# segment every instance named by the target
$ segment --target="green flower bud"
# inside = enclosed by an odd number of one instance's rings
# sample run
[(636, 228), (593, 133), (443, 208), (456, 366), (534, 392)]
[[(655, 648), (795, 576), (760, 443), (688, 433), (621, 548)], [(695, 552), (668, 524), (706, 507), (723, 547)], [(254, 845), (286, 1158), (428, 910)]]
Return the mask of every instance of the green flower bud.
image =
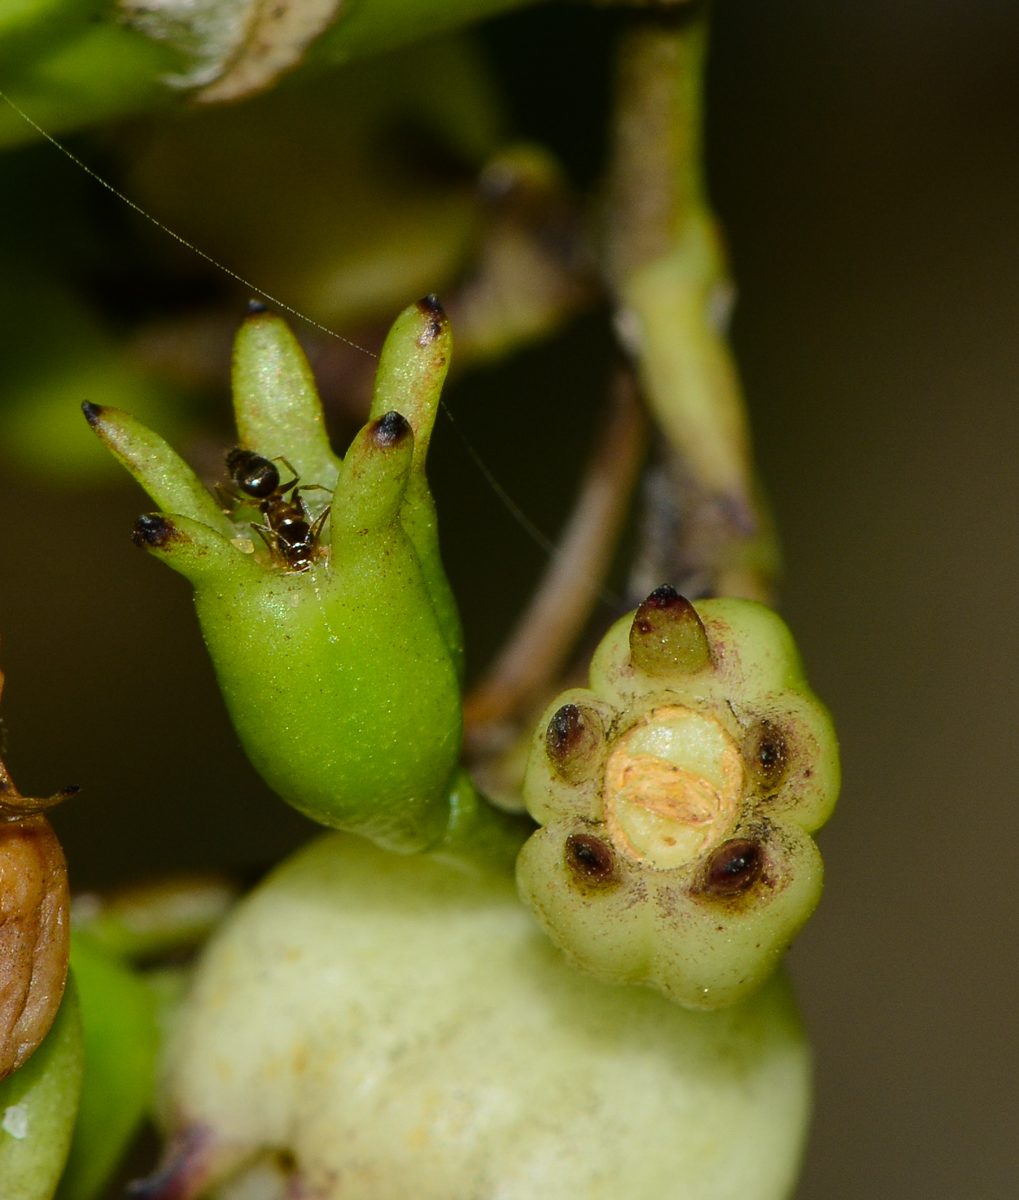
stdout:
[(516, 866), (521, 894), (546, 931), (574, 965), (608, 982), (649, 984), (686, 1007), (714, 1009), (746, 997), (766, 979), (819, 900), (823, 863), (811, 835), (829, 818), (839, 789), (838, 747), (828, 713), (808, 688), (794, 641), (782, 620), (764, 605), (732, 598), (691, 603), (664, 586), (609, 631), (593, 658), (588, 689), (571, 689), (551, 703), (534, 737), (523, 791), (528, 810), (542, 827), (526, 844)]
[(44, 1040), (24, 1065), (0, 1082), (0, 1192), (5, 1200), (51, 1200), (69, 1151), (81, 1087), (83, 1064), (82, 1033), (78, 1002), (73, 977), (69, 977), (58, 1013)]
[(462, 642), (456, 611), (439, 559), (435, 515), (425, 477), (425, 455), (450, 352), (449, 323), (431, 298), (408, 308), (397, 321), (382, 353), (371, 420), (358, 434), (342, 462), (331, 452), (311, 371), (286, 323), (255, 305), (237, 340), (234, 368), (235, 405), (241, 448), (228, 456), (234, 489), (225, 512), (181, 459), (156, 435), (121, 411), (85, 406), (92, 426), (164, 511), (138, 520), (135, 541), (192, 581), (200, 624), (233, 722), (249, 757), (271, 787), (287, 801), (320, 823), (360, 833), (391, 849), (413, 853), (441, 843), (450, 821), (449, 788), (459, 759), (462, 729), (458, 676)]

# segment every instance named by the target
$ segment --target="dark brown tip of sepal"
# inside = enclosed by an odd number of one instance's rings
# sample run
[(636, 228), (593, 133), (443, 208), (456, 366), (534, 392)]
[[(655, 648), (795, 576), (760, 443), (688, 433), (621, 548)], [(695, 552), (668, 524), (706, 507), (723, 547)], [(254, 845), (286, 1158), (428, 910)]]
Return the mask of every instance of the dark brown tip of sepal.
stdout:
[(376, 444), (383, 448), (389, 448), (401, 441), (411, 432), (411, 426), (404, 416), (396, 410), (391, 410), (376, 420), (372, 430), (372, 437)]
[(428, 319), (426, 327), (419, 339), (419, 344), (426, 344), (439, 338), (443, 333), (448, 321), (446, 313), (435, 294), (430, 294), (417, 302), (417, 307), (420, 313)]
[(436, 294), (432, 293), (417, 302), (417, 307), (423, 314), (435, 316), (439, 319), (445, 319), (446, 315), (444, 310)]
[(642, 607), (653, 609), (668, 609), (680, 604), (690, 604), (671, 585), (665, 584), (653, 590), (643, 603)]
[(246, 309), (246, 316), (250, 317), (259, 315), (268, 312), (268, 306), (262, 301), (256, 298), (252, 298), (247, 302)]
[(700, 671), (710, 663), (710, 649), (703, 624), (692, 603), (666, 584), (652, 592), (635, 612), (629, 636), (631, 660), (635, 667), (649, 675), (663, 677)]
[(82, 411), (86, 419), (92, 427), (97, 426), (100, 421), (105, 410), (103, 406), (94, 404), (85, 400), (82, 404)]
[(143, 514), (136, 522), (132, 535), (132, 540), (137, 547), (148, 549), (159, 549), (163, 548), (172, 541), (178, 532), (175, 526), (164, 517), (158, 514)]
[(565, 840), (564, 855), (565, 863), (575, 882), (584, 888), (600, 889), (610, 887), (619, 882), (615, 856), (609, 844), (600, 838), (587, 834), (572, 834)]
[(571, 703), (559, 708), (550, 720), (545, 733), (545, 744), (549, 759), (557, 773), (570, 782), (578, 782), (591, 774), (596, 763), (597, 754), (604, 735), (600, 717), (594, 710)]
[(711, 853), (703, 870), (697, 889), (700, 894), (716, 898), (725, 898), (743, 895), (759, 880), (764, 870), (765, 858), (763, 848), (759, 842), (743, 839), (734, 839), (723, 843)]
[(21, 796), (8, 781), (8, 785), (0, 791), (0, 822), (7, 822), (21, 820), (43, 813), (78, 794), (82, 789), (77, 785), (66, 787), (49, 797), (39, 798)]

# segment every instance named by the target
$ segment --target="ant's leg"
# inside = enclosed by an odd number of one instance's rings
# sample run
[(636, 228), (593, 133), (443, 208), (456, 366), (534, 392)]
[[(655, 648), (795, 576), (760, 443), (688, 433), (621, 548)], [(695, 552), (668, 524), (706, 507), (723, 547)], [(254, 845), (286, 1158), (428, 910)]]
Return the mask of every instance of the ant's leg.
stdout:
[(251, 523), (250, 528), (255, 531), (258, 532), (274, 559), (279, 556), (279, 551), (278, 538), (276, 533), (271, 527), (257, 524)]
[(331, 511), (331, 505), (326, 507), (320, 515), (316, 519), (311, 527), (311, 536), (314, 541), (318, 539), (325, 522)]
[(330, 490), (322, 485), (311, 484), (313, 485), (302, 485), (294, 490), (291, 499), (291, 503), (295, 504), (299, 509), (304, 517), (307, 519), (309, 515), (305, 501), (300, 495), (301, 492), (309, 490), (323, 490), (328, 492)]
[(284, 456), (276, 456), (272, 461), (281, 463), (291, 474), (294, 477), (284, 485), (282, 483), (278, 489), (279, 495), (284, 495), (299, 484), (300, 476), (290, 462)]
[(218, 482), (214, 487), (214, 491), (216, 498), (224, 512), (229, 515), (240, 505), (251, 502), (233, 489)]

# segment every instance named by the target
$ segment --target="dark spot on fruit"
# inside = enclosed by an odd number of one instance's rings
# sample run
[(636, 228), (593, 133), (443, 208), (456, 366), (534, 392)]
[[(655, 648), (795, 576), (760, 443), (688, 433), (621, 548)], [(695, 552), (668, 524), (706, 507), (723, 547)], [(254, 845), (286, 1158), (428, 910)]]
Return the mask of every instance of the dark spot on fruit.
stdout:
[(572, 781), (578, 781), (590, 772), (602, 734), (601, 722), (597, 712), (572, 703), (561, 706), (552, 717), (547, 728), (545, 739), (547, 752), (552, 763), (560, 775)]
[(749, 890), (762, 874), (765, 862), (763, 849), (759, 842), (743, 839), (733, 839), (722, 844), (710, 856), (704, 869), (702, 879), (697, 890), (709, 896), (720, 897), (738, 896)]
[(94, 404), (86, 400), (82, 405), (82, 411), (91, 426), (95, 426), (102, 417), (104, 410), (103, 406)]
[(576, 881), (586, 886), (604, 887), (617, 882), (615, 858), (610, 846), (600, 838), (586, 834), (573, 834), (567, 838), (565, 846), (565, 860)]
[(259, 299), (253, 298), (248, 301), (246, 308), (246, 312), (248, 316), (255, 316), (267, 312), (269, 307)]
[(747, 765), (758, 781), (768, 789), (777, 788), (783, 781), (788, 771), (790, 756), (787, 739), (782, 729), (772, 721), (763, 718), (752, 728), (745, 743), (744, 756)]
[(571, 703), (563, 706), (554, 714), (549, 723), (546, 735), (546, 742), (550, 756), (558, 760), (566, 757), (572, 753), (583, 739), (586, 726), (582, 710), (576, 705)]

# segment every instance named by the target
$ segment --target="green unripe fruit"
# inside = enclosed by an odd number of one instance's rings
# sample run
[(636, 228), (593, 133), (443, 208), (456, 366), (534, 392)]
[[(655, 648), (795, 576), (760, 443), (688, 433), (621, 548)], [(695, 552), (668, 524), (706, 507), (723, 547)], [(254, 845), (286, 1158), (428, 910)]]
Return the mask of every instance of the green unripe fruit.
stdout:
[(751, 600), (717, 599), (692, 603), (663, 587), (610, 630), (593, 658), (588, 689), (571, 689), (552, 702), (535, 733), (523, 791), (528, 810), (542, 827), (526, 843), (516, 866), (522, 898), (572, 964), (608, 982), (649, 984), (686, 1007), (712, 1009), (743, 999), (768, 977), (820, 898), (822, 861), (811, 836), (829, 817), (839, 788), (838, 747), (828, 714), (808, 688), (793, 639), (778, 615)]
[(86, 416), (164, 512), (139, 520), (135, 540), (193, 582), (199, 619), (230, 714), (246, 752), (267, 782), (289, 803), (324, 824), (362, 834), (393, 850), (415, 852), (439, 846), (448, 831), (462, 732), (458, 675), (462, 652), (459, 622), (438, 554), (435, 514), (425, 477), (425, 452), (450, 354), (449, 323), (431, 298), (407, 309), (396, 322), (380, 358), (372, 420), (359, 432), (342, 463), (330, 448), (314, 381), (302, 351), (282, 320), (255, 306), (237, 341), (234, 368), (235, 405), (241, 449), (228, 457), (235, 489), (225, 512), (167, 444), (124, 413), (87, 405)]
[(81, 1021), (73, 977), (69, 977), (59, 1011), (45, 1039), (24, 1065), (0, 1082), (0, 1193), (4, 1200), (51, 1200), (68, 1154), (81, 1088), (83, 1060)]
[(509, 878), (471, 874), (428, 860), (387, 855), (352, 838), (328, 835), (305, 847), (238, 907), (206, 950), (168, 1046), (162, 1104), (170, 1139), (157, 1179), (161, 1197), (307, 1196), (322, 1200), (680, 1200), (784, 1200), (791, 1192), (809, 1109), (809, 1054), (786, 983), (780, 977), (747, 1002), (720, 1013), (691, 1013), (646, 990), (607, 987), (568, 969), (521, 908)]

